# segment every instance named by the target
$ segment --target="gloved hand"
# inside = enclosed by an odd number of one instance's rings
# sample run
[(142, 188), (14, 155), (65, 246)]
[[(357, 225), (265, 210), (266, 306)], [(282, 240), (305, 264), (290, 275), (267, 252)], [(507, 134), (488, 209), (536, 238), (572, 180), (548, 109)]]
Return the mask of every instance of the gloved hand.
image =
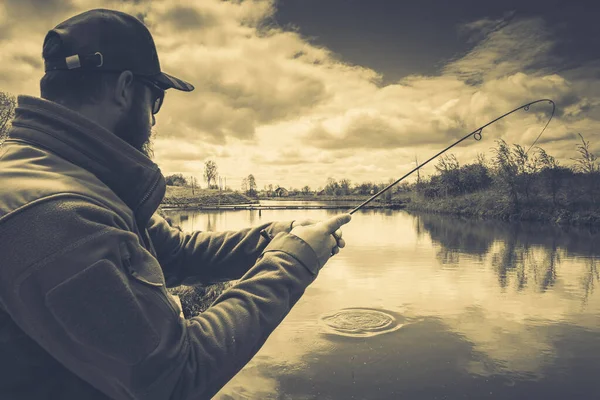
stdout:
[(315, 252), (319, 261), (319, 269), (328, 261), (328, 259), (332, 256), (338, 253), (340, 248), (345, 247), (345, 242), (342, 236), (341, 226), (351, 221), (351, 214), (341, 214), (329, 219), (306, 225), (299, 225), (303, 222), (310, 223), (306, 220), (293, 223), (294, 226), (290, 233), (298, 237), (308, 244)]

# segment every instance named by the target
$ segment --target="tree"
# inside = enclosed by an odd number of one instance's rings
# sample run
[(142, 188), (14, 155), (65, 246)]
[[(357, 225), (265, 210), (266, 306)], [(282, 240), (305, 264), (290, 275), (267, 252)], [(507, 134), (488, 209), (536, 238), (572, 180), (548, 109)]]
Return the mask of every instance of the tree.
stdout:
[(598, 165), (598, 157), (590, 151), (589, 141), (585, 142), (583, 135), (579, 133), (582, 143), (577, 146), (577, 149), (580, 154), (580, 158), (574, 159), (576, 161), (575, 170), (585, 175), (585, 179), (587, 182), (587, 188), (588, 194), (592, 203), (595, 203), (595, 196), (594, 194), (599, 176), (600, 170), (600, 165)]
[(484, 153), (479, 153), (477, 154), (476, 163), (478, 165), (480, 165), (487, 168), (487, 159)]
[[(392, 199), (392, 196), (394, 188), (393, 187), (384, 192), (383, 195), (383, 199), (386, 203), (390, 203)], [(395, 180), (392, 178), (390, 178), (387, 184), (382, 184), (383, 187), (380, 189), (382, 189), (388, 186), (394, 182)]]
[(479, 162), (465, 165), (459, 169), (459, 185), (462, 193), (470, 193), (487, 188), (491, 185), (492, 181), (487, 168)]
[(454, 154), (450, 154), (448, 155), (444, 154), (438, 159), (438, 162), (435, 167), (438, 172), (444, 173), (456, 170), (459, 168), (459, 162)]
[(255, 178), (252, 173), (247, 177), (248, 191), (248, 195), (253, 196), (257, 195), (256, 194), (257, 186)]
[(330, 195), (338, 195), (340, 191), (340, 187), (337, 181), (333, 178), (329, 177), (327, 180), (327, 183), (324, 190), (325, 190), (325, 194)]
[(188, 182), (181, 172), (180, 174), (175, 174), (166, 176), (165, 179), (166, 185), (171, 186), (185, 186), (189, 183)]
[(351, 190), (351, 181), (348, 179), (343, 179), (339, 181), (340, 194), (345, 195), (346, 195), (350, 194)]
[(241, 189), (243, 193), (247, 193), (248, 191), (248, 179), (243, 177), (241, 185)]
[(501, 184), (505, 185), (508, 191), (515, 209), (519, 209), (519, 202), (517, 188), (517, 183), (518, 167), (513, 158), (513, 156), (508, 145), (504, 140), (496, 140), (497, 146), (493, 150), (494, 154), (493, 163), (498, 178)]
[(4, 92), (0, 92), (0, 146), (7, 137), (15, 111), (16, 101), (14, 97)]
[(192, 189), (192, 195), (196, 194), (195, 193), (195, 189), (199, 188), (198, 187), (198, 185), (196, 177), (192, 176), (191, 175), (189, 182), (190, 185)]
[(527, 201), (529, 199), (529, 191), (533, 176), (540, 170), (540, 163), (538, 158), (534, 156), (531, 158), (521, 145), (518, 144), (514, 144), (513, 153), (513, 159), (517, 167), (517, 182), (520, 188), (522, 188), (525, 193)]
[(540, 147), (537, 147), (538, 155), (542, 168), (540, 175), (548, 190), (551, 194), (554, 208), (558, 205), (557, 196), (565, 178), (568, 172), (566, 168), (560, 166), (558, 161), (554, 157), (549, 155), (545, 150)]
[(358, 194), (363, 195), (369, 195), (373, 189), (374, 187), (373, 183), (369, 182), (363, 182), (363, 183), (356, 185), (355, 190), (357, 190)]
[(308, 185), (303, 187), (301, 192), (302, 192), (303, 195), (309, 195), (311, 193), (311, 189)]
[(590, 151), (589, 141), (586, 142), (580, 132), (578, 134), (581, 139), (582, 143), (577, 146), (577, 149), (580, 154), (580, 157), (572, 160), (576, 161), (575, 170), (587, 174), (592, 174), (596, 172), (600, 171), (600, 166), (597, 162), (598, 157)]
[(213, 160), (209, 160), (205, 162), (204, 178), (207, 182), (208, 186), (208, 188), (211, 188), (211, 182), (213, 182), (213, 180), (216, 186), (216, 181), (218, 174), (217, 175), (218, 169), (217, 165)]
[(439, 173), (439, 191), (446, 196), (455, 194), (461, 191), (459, 175), (459, 162), (454, 154), (447, 155), (445, 154), (438, 159), (438, 163), (434, 166)]

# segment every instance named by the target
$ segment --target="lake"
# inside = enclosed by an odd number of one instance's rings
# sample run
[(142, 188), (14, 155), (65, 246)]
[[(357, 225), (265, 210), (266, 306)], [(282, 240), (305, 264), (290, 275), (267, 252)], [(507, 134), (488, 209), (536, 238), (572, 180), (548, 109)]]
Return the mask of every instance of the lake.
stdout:
[[(315, 281), (250, 363), (216, 395), (215, 399), (600, 399), (600, 297), (599, 293), (600, 235), (581, 229), (562, 230), (551, 226), (467, 220), (444, 216), (412, 214), (404, 211), (368, 210), (357, 212), (343, 231), (348, 246), (329, 261)], [(337, 214), (337, 210), (265, 210), (260, 217), (256, 210), (198, 212), (170, 210), (167, 214), (185, 230), (235, 230), (269, 221), (307, 218), (322, 219)], [(377, 313), (394, 319), (396, 328), (386, 333), (364, 336), (341, 334), (324, 323), (330, 316), (347, 309)]]

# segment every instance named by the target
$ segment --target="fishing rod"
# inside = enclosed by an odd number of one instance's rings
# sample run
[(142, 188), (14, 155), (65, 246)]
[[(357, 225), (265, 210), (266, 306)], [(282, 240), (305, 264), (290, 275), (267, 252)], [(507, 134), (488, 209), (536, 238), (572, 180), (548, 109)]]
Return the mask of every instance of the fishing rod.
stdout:
[(533, 143), (528, 149), (525, 154), (533, 147), (548, 126), (554, 115), (556, 106), (553, 100), (549, 99), (541, 99), (523, 105), (514, 109), (491, 121), (458, 140), (433, 156), (423, 163), (419, 165), (397, 180), (375, 194), (348, 213), (352, 214), (375, 199), (382, 194), (431, 161), (455, 146), (472, 136), (478, 141), (482, 139), (482, 133), (483, 129), (503, 118), (519, 110), (523, 109), (524, 111), (528, 111), (531, 105), (542, 102), (549, 102), (552, 106), (552, 111), (550, 117), (542, 130)]

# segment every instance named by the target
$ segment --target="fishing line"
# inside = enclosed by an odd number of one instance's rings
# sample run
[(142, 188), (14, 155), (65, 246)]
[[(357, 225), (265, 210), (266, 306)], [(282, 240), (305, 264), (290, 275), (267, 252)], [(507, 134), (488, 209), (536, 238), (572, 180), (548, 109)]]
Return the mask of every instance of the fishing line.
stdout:
[(533, 143), (528, 149), (525, 154), (533, 147), (546, 129), (554, 115), (556, 106), (553, 100), (547, 99), (541, 99), (523, 105), (510, 111), (480, 127), (452, 144), (433, 156), (423, 163), (419, 165), (412, 170), (371, 197), (348, 213), (352, 214), (385, 192), (392, 187), (397, 184), (428, 163), (439, 156), (468, 138), (472, 136), (478, 141), (482, 139), (482, 133), (483, 129), (503, 118), (519, 110), (529, 111), (531, 105), (542, 102), (549, 102), (552, 106), (552, 111), (550, 117), (542, 130)]

